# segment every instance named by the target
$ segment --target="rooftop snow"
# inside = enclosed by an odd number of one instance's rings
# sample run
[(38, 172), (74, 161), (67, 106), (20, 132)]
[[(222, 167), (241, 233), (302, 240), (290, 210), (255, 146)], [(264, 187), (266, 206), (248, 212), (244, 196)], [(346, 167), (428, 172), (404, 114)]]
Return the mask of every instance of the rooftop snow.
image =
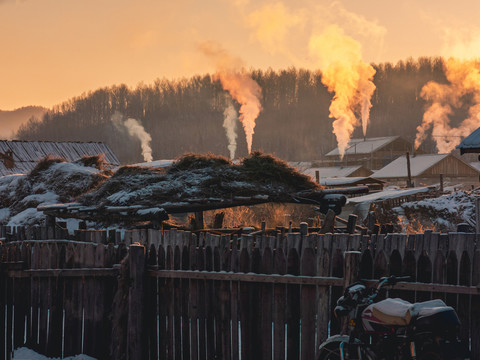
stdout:
[(319, 178), (348, 177), (363, 166), (358, 165), (358, 166), (333, 167), (326, 167), (310, 168), (303, 171), (303, 173), (312, 177), (315, 178), (316, 171), (320, 172), (319, 173)]
[(480, 149), (480, 128), (478, 128), (474, 131), (468, 136), (462, 140), (462, 142), (455, 148), (463, 150), (468, 149)]
[[(381, 137), (361, 139), (352, 139), (349, 141), (347, 149), (345, 151), (345, 155), (364, 154), (369, 154), (380, 149), (381, 148), (400, 138), (400, 136), (393, 136), (389, 137)], [(339, 148), (338, 147), (326, 154), (326, 156), (340, 156)]]
[(151, 168), (162, 168), (169, 167), (173, 164), (175, 160), (157, 160), (155, 161), (138, 163), (130, 165), (131, 166), (135, 166)]
[(428, 192), (433, 188), (429, 187), (418, 187), (420, 188), (398, 189), (390, 189), (370, 194), (364, 196), (349, 198), (347, 202), (355, 204), (366, 202), (371, 202), (381, 200), (392, 199), (405, 196), (412, 195), (418, 193)]
[[(410, 160), (411, 176), (416, 177), (420, 175), (427, 170), (436, 164), (450, 155), (451, 154), (429, 154), (425, 155), (410, 156)], [(404, 178), (408, 177), (407, 164), (406, 156), (401, 156), (381, 169), (374, 172), (372, 177), (381, 179), (384, 178)]]
[(334, 177), (332, 178), (320, 178), (320, 185), (327, 186), (334, 186), (349, 185), (358, 184), (383, 183), (383, 181), (381, 181), (368, 177)]

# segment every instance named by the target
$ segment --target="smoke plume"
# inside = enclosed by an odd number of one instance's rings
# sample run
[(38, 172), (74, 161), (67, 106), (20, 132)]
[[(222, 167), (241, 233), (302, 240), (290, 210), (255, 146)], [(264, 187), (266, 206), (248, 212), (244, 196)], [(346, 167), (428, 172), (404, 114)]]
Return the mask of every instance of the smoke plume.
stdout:
[(237, 121), (238, 115), (232, 103), (231, 102), (224, 111), (224, 121), (223, 126), (225, 129), (227, 138), (229, 142), (228, 148), (230, 153), (230, 157), (232, 160), (235, 159), (235, 154), (237, 146), (236, 140), (237, 138)]
[[(432, 128), (432, 135), (439, 153), (450, 153), (461, 142), (461, 138), (467, 136), (473, 131), (480, 126), (480, 64), (472, 60), (462, 60), (451, 58), (445, 62), (445, 71), (448, 82), (447, 84), (439, 84), (433, 81), (428, 83), (422, 88), (421, 95), (427, 102), (427, 108), (423, 117), (422, 124), (417, 127), (417, 133), (415, 141), (415, 148), (418, 148), (428, 135), (427, 132)], [(458, 127), (452, 128), (450, 124), (450, 117), (454, 112), (455, 109), (459, 109), (464, 106), (468, 106), (468, 116)]]
[(361, 47), (358, 42), (344, 34), (343, 30), (335, 25), (331, 25), (320, 34), (312, 36), (309, 43), (310, 52), (318, 57), (322, 75), (322, 81), (334, 95), (330, 108), (330, 117), (335, 119), (333, 123), (333, 132), (336, 136), (341, 157), (343, 157), (355, 127), (360, 125), (356, 115), (360, 116), (364, 136), (368, 125), (371, 103), (370, 99), (376, 89), (372, 81), (375, 71), (372, 66), (364, 62), (361, 55)]
[(150, 146), (152, 139), (149, 133), (145, 131), (144, 127), (136, 119), (130, 118), (125, 118), (120, 112), (115, 112), (112, 116), (112, 121), (116, 128), (122, 131), (127, 131), (130, 136), (137, 138), (141, 142), (142, 154), (144, 161), (149, 162), (153, 160), (152, 154), (152, 150)]
[(200, 45), (199, 48), (204, 54), (216, 63), (216, 72), (213, 76), (213, 80), (219, 80), (223, 88), (229, 92), (232, 98), (240, 104), (239, 117), (245, 132), (248, 151), (249, 154), (251, 151), (256, 118), (257, 118), (262, 108), (260, 103), (261, 93), (261, 89), (257, 82), (251, 78), (242, 65), (241, 60), (233, 57), (217, 44), (208, 42)]

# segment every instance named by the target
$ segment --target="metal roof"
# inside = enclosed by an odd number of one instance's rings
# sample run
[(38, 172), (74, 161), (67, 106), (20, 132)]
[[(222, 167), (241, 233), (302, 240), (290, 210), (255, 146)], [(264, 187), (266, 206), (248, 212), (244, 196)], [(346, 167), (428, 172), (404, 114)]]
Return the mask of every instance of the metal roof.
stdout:
[(15, 141), (0, 140), (0, 155), (6, 154), (11, 151), (13, 158), (13, 168), (6, 167), (5, 161), (0, 160), (0, 176), (12, 174), (24, 174), (30, 172), (36, 165), (39, 160), (49, 155), (62, 157), (69, 161), (74, 161), (86, 156), (90, 156), (103, 154), (106, 162), (110, 165), (116, 166), (120, 164), (119, 160), (109, 147), (105, 144), (100, 142), (66, 142), (32, 141)]
[(480, 152), (480, 128), (478, 128), (468, 136), (462, 140), (462, 141), (456, 148), (461, 150), (461, 154), (465, 153), (466, 152)]
[[(410, 160), (411, 176), (415, 177), (420, 175), (442, 160), (451, 155), (449, 154), (428, 154), (424, 155), (410, 156)], [(401, 156), (381, 169), (376, 171), (371, 177), (378, 178), (402, 178), (408, 176), (407, 165), (407, 161), (406, 156)], [(457, 159), (461, 162), (463, 160)]]
[(314, 179), (316, 175), (316, 171), (320, 172), (319, 173), (319, 177), (322, 178), (344, 177), (348, 177), (354, 173), (358, 170), (362, 168), (361, 164), (356, 166), (332, 167), (323, 167), (309, 168), (301, 172), (310, 176)]
[[(389, 137), (383, 137), (352, 139), (349, 141), (347, 149), (345, 151), (345, 155), (364, 154), (369, 154), (376, 151), (398, 139), (402, 137), (398, 136), (391, 136)], [(340, 154), (338, 147), (326, 154), (326, 156), (339, 156)]]

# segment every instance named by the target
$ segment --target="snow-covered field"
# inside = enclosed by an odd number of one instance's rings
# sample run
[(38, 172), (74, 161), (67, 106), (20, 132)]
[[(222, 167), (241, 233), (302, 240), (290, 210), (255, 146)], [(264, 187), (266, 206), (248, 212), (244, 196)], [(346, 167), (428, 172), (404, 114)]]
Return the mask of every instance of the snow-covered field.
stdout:
[[(15, 350), (13, 355), (12, 360), (60, 360), (60, 358), (48, 358), (45, 356), (41, 355), (30, 349), (24, 347)], [(96, 360), (96, 359), (86, 355), (81, 354), (75, 356), (63, 358), (63, 360)]]

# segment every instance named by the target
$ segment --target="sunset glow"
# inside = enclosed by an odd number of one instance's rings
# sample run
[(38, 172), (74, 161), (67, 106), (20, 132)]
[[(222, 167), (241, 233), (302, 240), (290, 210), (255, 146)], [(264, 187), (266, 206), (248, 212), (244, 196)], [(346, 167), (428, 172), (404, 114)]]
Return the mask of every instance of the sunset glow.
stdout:
[(150, 83), (159, 78), (176, 78), (215, 71), (214, 66), (198, 52), (198, 45), (206, 41), (216, 41), (232, 53), (241, 56), (248, 68), (287, 68), (292, 66), (316, 69), (315, 60), (308, 50), (308, 40), (313, 33), (317, 33), (332, 25), (340, 25), (345, 33), (361, 44), (363, 59), (368, 62), (396, 61), (410, 57), (445, 55), (480, 56), (480, 27), (477, 21), (480, 10), (480, 2), (468, 1), (469, 5), (460, 7), (452, 2), (431, 0), (419, 2), (409, 1), (394, 3), (376, 0), (361, 2), (351, 0), (339, 1), (247, 1), (210, 0), (194, 2), (183, 0), (175, 2), (157, 1), (119, 1), (0, 0), (0, 13), (2, 56), (0, 62), (0, 109), (7, 110), (29, 105), (53, 106), (83, 93), (101, 87), (124, 83), (132, 87), (141, 82)]

